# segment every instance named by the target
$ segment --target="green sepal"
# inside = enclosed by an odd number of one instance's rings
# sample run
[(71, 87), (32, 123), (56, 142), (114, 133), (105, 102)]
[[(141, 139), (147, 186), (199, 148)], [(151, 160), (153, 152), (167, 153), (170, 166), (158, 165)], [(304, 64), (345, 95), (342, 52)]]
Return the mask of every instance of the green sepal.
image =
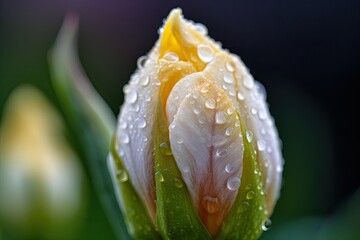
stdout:
[(179, 240), (202, 239), (200, 240), (212, 239), (205, 227), (202, 223), (193, 205), (193, 203), (174, 158), (171, 152), (169, 138), (169, 134), (167, 121), (160, 100), (159, 100), (157, 108), (153, 132), (154, 155), (155, 165), (156, 201), (157, 213), (157, 226), (164, 239)]
[(112, 166), (109, 166), (110, 171), (114, 171), (113, 174), (113, 178), (114, 184), (117, 188), (117, 193), (118, 201), (120, 202), (121, 208), (125, 218), (125, 222), (129, 233), (133, 239), (161, 239), (161, 237), (156, 230), (142, 201), (134, 189), (128, 177), (128, 174), (122, 162), (122, 159), (119, 157), (115, 148), (115, 141), (113, 141), (111, 152), (113, 162)]
[[(233, 206), (222, 226), (216, 238), (218, 240), (255, 240), (259, 238), (263, 232), (262, 227), (267, 218), (266, 219), (265, 199), (260, 170), (258, 166), (256, 153), (252, 142), (248, 142), (246, 135), (248, 131), (244, 121), (240, 120), (244, 146), (243, 163), (243, 168), (241, 180), (241, 186), (239, 190)], [(238, 113), (239, 119), (241, 119), (240, 115)]]
[(76, 40), (78, 24), (78, 19), (74, 16), (69, 16), (65, 20), (54, 45), (49, 54), (49, 64), (53, 87), (58, 98), (67, 121), (79, 145), (79, 151), (83, 158), (86, 159), (97, 195), (102, 205), (117, 238), (124, 240), (130, 239), (125, 226), (121, 211), (117, 202), (111, 178), (107, 168), (106, 157), (109, 151), (112, 137), (116, 124), (116, 118), (107, 105), (91, 84), (83, 70), (76, 54)]

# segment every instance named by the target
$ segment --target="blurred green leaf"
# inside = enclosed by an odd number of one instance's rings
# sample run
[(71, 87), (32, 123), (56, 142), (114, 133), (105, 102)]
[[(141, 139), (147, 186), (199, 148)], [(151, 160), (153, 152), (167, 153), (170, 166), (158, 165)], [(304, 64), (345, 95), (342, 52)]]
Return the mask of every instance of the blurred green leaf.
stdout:
[(81, 146), (83, 153), (87, 160), (95, 188), (117, 238), (120, 239), (130, 239), (125, 227), (123, 217), (116, 199), (111, 179), (107, 168), (106, 157), (110, 149), (112, 135), (116, 125), (116, 118), (109, 108), (90, 83), (82, 69), (76, 54), (76, 40), (78, 25), (78, 19), (73, 16), (69, 16), (65, 20), (54, 46), (49, 55), (50, 71), (54, 88), (64, 111), (65, 116), (69, 123)]
[(170, 149), (168, 126), (166, 120), (160, 100), (157, 109), (153, 132), (154, 153), (155, 165), (155, 178), (156, 186), (157, 208), (157, 221), (158, 227), (164, 239), (184, 240), (189, 239), (203, 239), (201, 240), (211, 239), (211, 237), (202, 223), (195, 210), (187, 188), (181, 179), (182, 177)]

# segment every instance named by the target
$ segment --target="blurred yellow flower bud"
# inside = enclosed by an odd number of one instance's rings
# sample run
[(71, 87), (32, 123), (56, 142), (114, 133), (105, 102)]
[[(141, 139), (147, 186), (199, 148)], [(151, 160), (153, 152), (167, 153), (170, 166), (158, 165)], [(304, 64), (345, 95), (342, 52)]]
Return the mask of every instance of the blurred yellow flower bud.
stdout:
[[(179, 9), (175, 9), (170, 14), (164, 25), (160, 30), (160, 38), (147, 57), (141, 57), (138, 62), (138, 69), (124, 88), (125, 100), (120, 113), (115, 139), (116, 154), (124, 166), (120, 171), (128, 177), (147, 210), (153, 226), (157, 226), (163, 237), (171, 239), (200, 239), (201, 234), (193, 235), (192, 227), (199, 226), (197, 231), (202, 233), (201, 224), (208, 233), (207, 238), (230, 239), (256, 239), (269, 224), (268, 218), (272, 212), (280, 191), (283, 161), (277, 131), (269, 112), (263, 87), (255, 81), (239, 57), (221, 48), (221, 45), (207, 36), (207, 30), (204, 26), (184, 19)], [(191, 201), (191, 207), (196, 214), (194, 218), (190, 209), (185, 201)], [(191, 224), (185, 218), (192, 216)], [(186, 189), (180, 193), (176, 188)], [(202, 222), (198, 226), (197, 218)], [(176, 165), (170, 165), (172, 160)], [(182, 225), (176, 229), (176, 224)], [(175, 210), (181, 206), (180, 211)]]
[(56, 234), (64, 234), (75, 222), (81, 209), (82, 197), (82, 172), (77, 158), (64, 139), (63, 133), (64, 127), (60, 118), (39, 91), (29, 86), (16, 89), (10, 97), (5, 108), (3, 121), (0, 130), (0, 219), (3, 224), (20, 232), (36, 238), (40, 236), (44, 237)]

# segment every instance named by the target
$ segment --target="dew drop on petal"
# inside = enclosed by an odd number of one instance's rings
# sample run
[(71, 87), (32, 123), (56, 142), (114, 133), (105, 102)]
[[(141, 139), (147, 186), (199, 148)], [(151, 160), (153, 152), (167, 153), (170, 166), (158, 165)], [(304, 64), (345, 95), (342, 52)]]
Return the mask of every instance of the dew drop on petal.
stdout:
[(200, 23), (196, 23), (195, 25), (194, 23), (195, 30), (200, 33), (200, 34), (205, 35), (209, 32), (208, 31), (205, 25), (204, 25)]
[(121, 132), (119, 138), (120, 142), (124, 144), (128, 144), (130, 141), (129, 135), (125, 132)]
[(218, 124), (223, 124), (227, 122), (228, 118), (227, 114), (225, 113), (227, 112), (222, 111), (218, 111), (217, 113), (216, 111), (215, 118), (215, 122)]
[(171, 156), (172, 155), (171, 146), (170, 148), (170, 144), (167, 140), (166, 142), (162, 142), (160, 145), (160, 152), (163, 154), (167, 156)]
[(205, 107), (209, 109), (215, 109), (215, 105), (216, 103), (214, 99), (213, 98), (209, 98), (205, 103)]
[(252, 142), (253, 137), (253, 133), (249, 130), (246, 130), (246, 138), (249, 143)]
[(223, 79), (225, 80), (223, 81), (229, 84), (232, 84), (234, 81), (233, 75), (231, 73), (227, 73), (227, 71), (224, 75)]
[(257, 146), (259, 151), (264, 151), (266, 147), (266, 144), (264, 140), (261, 139), (257, 141)]
[(229, 91), (229, 95), (233, 97), (234, 97), (236, 93), (235, 94), (235, 90), (231, 89)]
[(254, 115), (258, 114), (257, 113), (257, 109), (253, 107), (251, 109), (251, 113)]
[(233, 63), (231, 62), (227, 62), (226, 65), (226, 69), (230, 72), (234, 72), (235, 69)]
[(147, 57), (146, 56), (142, 56), (138, 58), (137, 62), (137, 66), (140, 70), (141, 69), (144, 67)]
[(145, 119), (141, 117), (137, 117), (139, 118), (136, 118), (135, 122), (135, 126), (138, 128), (145, 128), (147, 124)]
[(197, 47), (197, 53), (201, 61), (205, 62), (203, 63), (208, 63), (212, 61), (213, 59), (214, 53), (212, 49), (209, 45), (205, 44), (199, 44)]
[(259, 119), (261, 120), (265, 120), (266, 118), (266, 112), (264, 110), (260, 110), (258, 116), (259, 114)]
[(178, 55), (176, 53), (172, 52), (167, 52), (163, 57), (164, 59), (168, 61), (177, 62), (179, 59)]
[(231, 115), (235, 112), (235, 108), (232, 106), (230, 106), (227, 110), (227, 114), (230, 115)]
[(250, 77), (246, 77), (243, 82), (244, 86), (249, 89), (252, 89), (254, 85), (254, 80)]
[(233, 191), (237, 190), (240, 186), (241, 181), (240, 178), (236, 177), (232, 177), (228, 179), (227, 182), (227, 188), (232, 191)]
[(126, 95), (126, 102), (131, 103), (135, 103), (137, 100), (137, 92), (138, 91), (134, 90), (130, 92)]
[(219, 157), (225, 157), (227, 155), (228, 151), (228, 149), (224, 148), (220, 148), (216, 150), (216, 156)]
[(228, 136), (232, 135), (232, 134), (234, 130), (234, 128), (230, 127), (228, 127), (225, 132), (225, 135)]
[(245, 99), (244, 95), (240, 92), (238, 92), (237, 95), (238, 100), (243, 101)]
[(227, 173), (231, 173), (235, 172), (235, 166), (233, 164), (229, 163), (225, 166), (225, 170)]
[(149, 84), (150, 80), (149, 76), (144, 76), (141, 80), (140, 84), (145, 87), (146, 86)]
[(272, 223), (270, 219), (265, 219), (262, 224), (262, 230), (265, 231), (269, 230), (269, 228), (270, 228)]
[(215, 213), (219, 211), (221, 206), (220, 203), (219, 198), (217, 197), (213, 197), (211, 196), (207, 195), (202, 198), (201, 203), (202, 207), (209, 213)]
[(123, 120), (120, 120), (119, 125), (120, 128), (122, 129), (126, 129), (127, 127), (127, 122)]

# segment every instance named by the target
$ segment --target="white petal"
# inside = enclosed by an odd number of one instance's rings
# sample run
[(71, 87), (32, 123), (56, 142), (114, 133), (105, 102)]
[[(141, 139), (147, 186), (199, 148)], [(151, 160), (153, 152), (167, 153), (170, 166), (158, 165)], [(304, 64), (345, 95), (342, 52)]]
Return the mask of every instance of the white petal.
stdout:
[(158, 43), (149, 55), (144, 66), (139, 63), (139, 68), (131, 78), (129, 85), (124, 87), (125, 101), (121, 108), (121, 111), (118, 120), (118, 126), (116, 132), (116, 145), (118, 154), (123, 161), (123, 163), (128, 172), (131, 181), (136, 191), (146, 205), (151, 217), (155, 219), (155, 206), (154, 202), (155, 196), (153, 172), (152, 141), (152, 131), (155, 111), (158, 100), (158, 94), (160, 86), (160, 82), (157, 78), (157, 71), (158, 67), (157, 63), (158, 55)]
[(235, 55), (230, 55), (223, 51), (216, 54), (214, 61), (208, 64), (204, 71), (204, 75), (215, 83), (226, 92), (248, 127), (252, 132), (254, 136), (253, 142), (258, 154), (265, 191), (268, 212), (271, 213), (278, 197), (281, 185), (281, 179), (283, 162), (278, 134), (272, 118), (269, 112), (265, 93), (262, 86), (256, 81), (255, 81), (242, 61)]
[[(217, 212), (218, 220), (220, 223), (227, 214), (235, 199), (239, 188), (242, 171), (243, 143), (240, 129), (236, 113), (227, 114), (228, 109), (234, 107), (227, 95), (219, 88), (204, 77), (202, 73), (196, 73), (186, 77), (178, 82), (174, 87), (169, 97), (167, 104), (167, 115), (170, 123), (170, 141), (173, 154), (187, 186), (191, 194), (194, 203), (198, 210), (200, 217), (204, 216), (206, 226), (206, 214), (213, 211)], [(219, 206), (212, 206), (212, 209), (206, 209), (206, 202), (209, 199), (217, 199)], [(175, 114), (170, 109), (175, 105), (177, 109)], [(228, 182), (233, 185), (228, 188)], [(234, 183), (234, 179), (239, 181)]]

